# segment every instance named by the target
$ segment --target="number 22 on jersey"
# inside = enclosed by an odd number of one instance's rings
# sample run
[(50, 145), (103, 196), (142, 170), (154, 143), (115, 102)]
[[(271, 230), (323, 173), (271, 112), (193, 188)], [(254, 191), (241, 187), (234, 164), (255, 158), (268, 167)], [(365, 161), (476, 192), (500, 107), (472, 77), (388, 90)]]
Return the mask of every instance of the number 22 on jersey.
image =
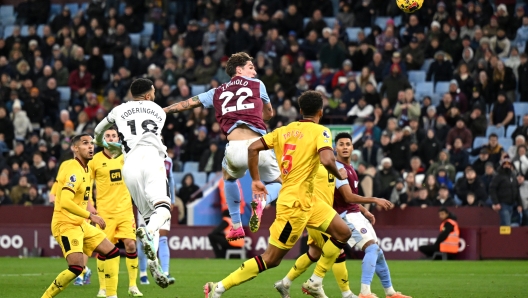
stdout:
[[(293, 156), (291, 155), (296, 148), (296, 144), (291, 144), (285, 143), (283, 149), (283, 154), (281, 164), (282, 169), (282, 173), (285, 175), (289, 174), (293, 166)], [(292, 152), (290, 154), (289, 150), (290, 151)]]
[[(245, 87), (240, 89), (235, 93), (228, 91), (223, 92), (218, 99), (225, 101), (222, 104), (222, 115), (225, 115), (226, 113), (243, 110), (252, 109), (254, 108), (254, 103), (248, 103), (244, 104), (244, 100), (245, 100), (249, 97), (253, 96), (253, 91), (249, 88)], [(237, 102), (235, 106), (226, 106), (231, 100), (234, 96), (238, 96)]]

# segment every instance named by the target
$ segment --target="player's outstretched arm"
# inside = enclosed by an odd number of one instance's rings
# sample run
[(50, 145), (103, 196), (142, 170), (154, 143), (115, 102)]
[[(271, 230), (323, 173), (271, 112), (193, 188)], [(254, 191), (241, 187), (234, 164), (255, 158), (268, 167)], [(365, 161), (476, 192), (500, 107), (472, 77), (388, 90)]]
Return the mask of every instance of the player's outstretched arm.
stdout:
[(321, 164), (326, 168), (328, 172), (336, 177), (338, 177), (339, 180), (343, 180), (347, 178), (347, 175), (341, 172), (337, 169), (335, 157), (333, 151), (330, 147), (325, 147), (327, 148), (322, 148), (319, 152), (319, 156)]
[(390, 209), (394, 206), (393, 205), (390, 201), (383, 199), (376, 198), (372, 197), (364, 197), (353, 193), (350, 186), (347, 184), (338, 188), (338, 190), (344, 198), (347, 203), (366, 204), (375, 204), (379, 205), (386, 210)]
[(189, 99), (176, 103), (162, 109), (168, 114), (171, 113), (178, 113), (186, 110), (190, 110), (202, 105), (202, 104), (198, 96), (194, 96)]

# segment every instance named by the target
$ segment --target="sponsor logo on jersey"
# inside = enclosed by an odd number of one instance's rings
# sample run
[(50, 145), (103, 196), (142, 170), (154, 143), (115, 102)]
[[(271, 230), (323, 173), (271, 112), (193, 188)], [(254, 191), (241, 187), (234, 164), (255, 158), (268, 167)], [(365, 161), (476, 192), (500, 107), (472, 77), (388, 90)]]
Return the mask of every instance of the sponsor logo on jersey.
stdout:
[(71, 175), (69, 179), (69, 181), (73, 182), (73, 183), (77, 181), (76, 176), (75, 175)]
[(87, 186), (85, 190), (84, 197), (84, 201), (88, 201), (89, 200), (90, 192), (90, 186)]
[(113, 182), (121, 181), (122, 179), (121, 171), (120, 169), (116, 169), (114, 170), (110, 170), (109, 175), (110, 173), (110, 181)]
[(102, 167), (107, 167), (107, 165), (108, 164), (104, 163), (103, 162)]
[(67, 187), (74, 188), (74, 184), (72, 183), (68, 183), (70, 182), (66, 183)]

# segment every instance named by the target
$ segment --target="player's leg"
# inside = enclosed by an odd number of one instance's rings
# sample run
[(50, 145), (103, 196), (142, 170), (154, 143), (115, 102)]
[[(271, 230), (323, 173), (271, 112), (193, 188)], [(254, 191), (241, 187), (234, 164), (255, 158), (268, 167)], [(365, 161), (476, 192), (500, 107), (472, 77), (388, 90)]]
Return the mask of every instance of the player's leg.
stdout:
[(137, 282), (138, 268), (139, 263), (137, 250), (135, 236), (134, 239), (127, 238), (121, 239), (124, 243), (126, 255), (126, 267), (128, 272), (129, 280), (129, 285), (128, 292), (129, 296), (138, 297), (142, 297), (143, 295), (139, 290), (137, 286)]
[(343, 298), (357, 298), (350, 289), (349, 284), (348, 271), (346, 265), (346, 255), (343, 251), (341, 253), (335, 262), (332, 268), (333, 273)]
[(104, 262), (105, 284), (107, 297), (117, 298), (118, 273), (119, 275), (120, 254), (119, 249), (111, 242), (107, 239), (105, 234), (100, 230), (88, 224), (83, 224), (82, 227), (85, 235), (84, 242), (84, 253), (90, 256), (94, 251), (104, 256)]
[(170, 251), (168, 243), (168, 234), (170, 230), (170, 224), (167, 223), (167, 224), (163, 226), (160, 230), (159, 248), (158, 251), (160, 261), (162, 269), (165, 275), (171, 278), (169, 273), (170, 255)]
[(137, 241), (137, 246), (138, 256), (139, 266), (140, 284), (142, 285), (146, 285), (150, 284), (148, 279), (147, 272), (147, 258), (143, 250), (143, 245), (141, 241)]
[(312, 209), (313, 210), (309, 220), (309, 226), (317, 229), (330, 235), (330, 239), (324, 245), (322, 249), (322, 256), (318, 261), (314, 272), (309, 280), (302, 285), (303, 291), (316, 297), (325, 297), (322, 287), (322, 281), (327, 271), (331, 269), (341, 251), (346, 245), (347, 242), (351, 235), (350, 229), (341, 217), (327, 204), (321, 200), (317, 199)]
[[(84, 284), (89, 284), (90, 276), (87, 276), (86, 272), (87, 273), (91, 276), (91, 272), (87, 266), (88, 262), (88, 256), (83, 254), (83, 270), (81, 274), (75, 278), (73, 285), (76, 286), (83, 286)], [(86, 280), (88, 283), (85, 282), (85, 280), (87, 277), (87, 280)]]
[(282, 187), (282, 181), (280, 177), (280, 173), (274, 151), (272, 150), (268, 150), (259, 152), (259, 172), (267, 190), (268, 194), (266, 197), (266, 201), (262, 201), (255, 199), (251, 202), (252, 213), (249, 224), (251, 232), (255, 232), (259, 229), (263, 211), (266, 205), (277, 199), (279, 192)]
[(49, 298), (57, 296), (61, 292), (78, 276), (82, 273), (84, 263), (83, 256), (83, 252), (71, 252), (71, 242), (76, 241), (83, 241), (76, 239), (71, 239), (67, 236), (62, 235), (62, 241), (59, 236), (56, 238), (57, 242), (62, 246), (63, 252), (68, 253), (66, 256), (66, 260), (68, 264), (68, 269), (63, 271), (58, 275), (47, 289), (41, 298)]
[(282, 205), (278, 205), (276, 218), (270, 229), (270, 239), (269, 244), (266, 250), (263, 254), (244, 262), (240, 268), (218, 283), (208, 282), (204, 287), (204, 292), (207, 298), (215, 298), (220, 297), (223, 293), (231, 288), (254, 278), (260, 273), (268, 269), (278, 266), (285, 255), (295, 244), (301, 235), (306, 225), (306, 219), (305, 212), (297, 208), (292, 208)]
[[(105, 259), (104, 255), (100, 254), (97, 254), (96, 259), (99, 287), (98, 293), (96, 297), (101, 298), (106, 296), (106, 285), (104, 268), (106, 263), (104, 263)], [(116, 219), (105, 214), (100, 214), (105, 221), (106, 225), (105, 230), (102, 230), (108, 240), (112, 243), (117, 243), (117, 240), (115, 239), (115, 235), (118, 225)]]

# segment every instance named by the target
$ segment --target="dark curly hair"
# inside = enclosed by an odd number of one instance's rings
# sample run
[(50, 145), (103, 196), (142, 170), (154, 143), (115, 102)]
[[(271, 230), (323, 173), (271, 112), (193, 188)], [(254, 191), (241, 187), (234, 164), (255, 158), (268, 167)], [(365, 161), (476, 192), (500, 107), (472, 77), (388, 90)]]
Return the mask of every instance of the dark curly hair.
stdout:
[(337, 144), (340, 139), (348, 139), (352, 140), (352, 137), (350, 133), (346, 132), (342, 132), (338, 133), (335, 137), (335, 143)]
[(236, 73), (236, 67), (243, 67), (248, 63), (246, 62), (251, 61), (254, 59), (246, 53), (244, 52), (240, 52), (234, 54), (228, 59), (225, 72), (227, 72), (225, 73), (231, 77), (233, 77)]
[(299, 98), (298, 100), (301, 111), (302, 109), (303, 116), (315, 116), (319, 110), (321, 110), (323, 106), (323, 101), (322, 97), (320, 93), (315, 91), (305, 91)]
[(136, 98), (148, 92), (152, 89), (153, 83), (150, 79), (140, 78), (133, 81), (130, 87), (130, 91), (133, 97)]

